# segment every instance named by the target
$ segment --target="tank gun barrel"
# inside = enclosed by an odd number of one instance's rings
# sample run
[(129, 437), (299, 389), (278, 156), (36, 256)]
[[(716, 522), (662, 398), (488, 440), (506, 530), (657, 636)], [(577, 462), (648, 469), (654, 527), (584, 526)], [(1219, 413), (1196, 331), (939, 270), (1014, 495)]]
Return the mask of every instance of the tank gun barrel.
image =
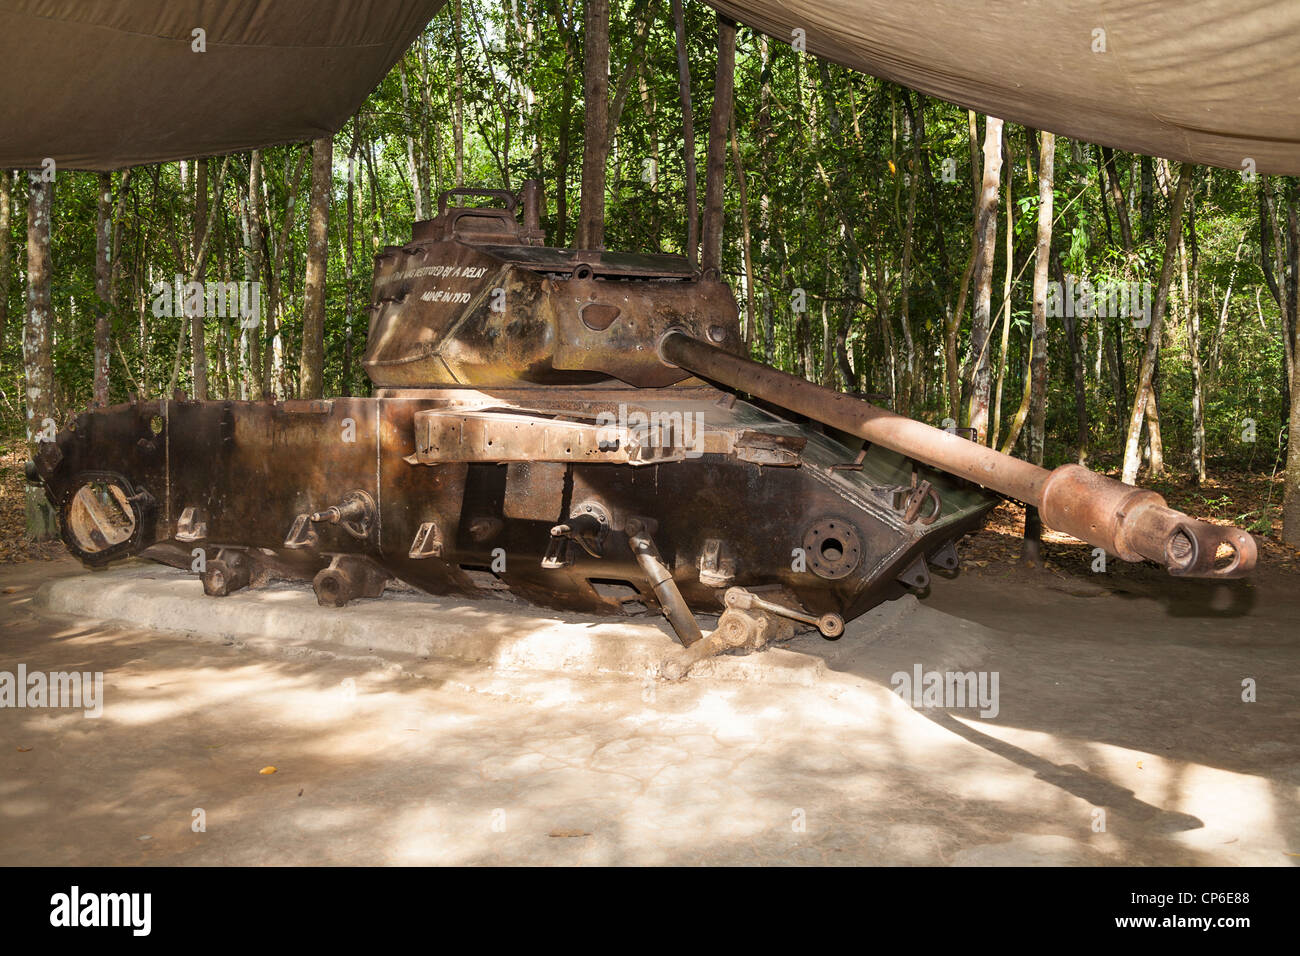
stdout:
[(1147, 559), (1166, 566), (1176, 576), (1224, 578), (1243, 576), (1252, 570), (1257, 558), (1256, 543), (1248, 533), (1203, 522), (1168, 507), (1161, 495), (1149, 490), (1134, 487), (1070, 463), (1050, 471), (939, 429), (734, 354), (675, 329), (662, 334), (656, 347), (661, 361), (760, 398), (1038, 508), (1046, 524), (1128, 561)]

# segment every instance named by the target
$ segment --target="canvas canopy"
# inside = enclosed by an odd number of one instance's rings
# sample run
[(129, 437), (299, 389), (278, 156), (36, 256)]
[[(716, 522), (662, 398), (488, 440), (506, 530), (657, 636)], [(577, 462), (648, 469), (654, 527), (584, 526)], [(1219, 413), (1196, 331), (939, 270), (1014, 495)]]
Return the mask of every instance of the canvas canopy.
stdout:
[[(1006, 120), (1125, 150), (1263, 173), (1300, 174), (1300, 0), (710, 0), (720, 11), (783, 42), (799, 42), (808, 52)], [(316, 137), (339, 129), (446, 0), (0, 0), (0, 167), (36, 167), (48, 156), (67, 168), (110, 168), (235, 151)], [(193, 52), (194, 30), (202, 28), (206, 53)]]
[(789, 43), (800, 29), (808, 52), (948, 101), (1013, 122), (1128, 151), (1263, 173), (1300, 174), (1300, 0), (709, 0), (713, 6), (733, 18)]
[[(111, 168), (225, 153), (316, 138), (339, 130), (446, 0), (4, 0), (0, 0), (0, 168), (35, 168), (48, 156), (65, 168)], [(198, 52), (195, 30), (202, 30), (203, 52)]]

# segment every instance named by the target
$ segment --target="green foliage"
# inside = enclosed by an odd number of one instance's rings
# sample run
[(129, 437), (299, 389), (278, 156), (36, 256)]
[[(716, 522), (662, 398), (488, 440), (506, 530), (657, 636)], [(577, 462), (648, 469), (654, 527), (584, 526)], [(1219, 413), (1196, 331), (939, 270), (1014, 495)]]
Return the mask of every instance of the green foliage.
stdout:
[[(745, 186), (753, 276), (744, 275), (740, 184), (729, 143), (724, 271), (737, 293), (755, 356), (824, 383), (887, 395), (915, 416), (937, 422), (949, 414), (944, 371), (944, 330), (959, 298), (971, 244), (975, 170), (965, 110), (798, 53), (782, 42), (741, 28), (736, 63), (734, 125)], [(458, 36), (449, 4), (336, 136), (327, 284), (325, 388), (365, 392), (358, 362), (364, 347), (372, 256), (410, 236), (418, 190), (426, 190), (424, 216), (432, 216), (438, 192), (455, 185), (454, 119), (463, 100), (465, 185), (518, 188), (525, 177), (543, 178), (549, 203), (543, 223), (550, 237), (572, 242), (578, 212), (585, 108), (582, 78), (581, 4), (573, 0), (466, 3)], [(1271, 467), (1285, 413), (1285, 370), (1278, 311), (1260, 272), (1259, 188), (1232, 170), (1201, 170), (1194, 188), (1196, 311), (1200, 317), (1207, 446), (1215, 458), (1257, 468)], [(611, 18), (611, 99), (632, 62), (609, 159), (606, 246), (636, 251), (686, 252), (685, 164), (675, 38), (667, 0), (614, 0)], [(193, 163), (136, 169), (130, 176), (120, 229), (111, 388), (114, 402), (132, 391), (158, 395), (170, 378), (184, 319), (152, 315), (151, 285), (187, 271), (192, 258), (195, 171)], [(1060, 138), (1056, 152), (1054, 249), (1064, 273), (1100, 281), (1155, 282), (1160, 270), (1169, 205), (1159, 184), (1144, 204), (1138, 156), (1114, 154), (1135, 243), (1127, 254), (1094, 147)], [(92, 173), (61, 171), (56, 183), (54, 230), (55, 366), (60, 410), (85, 406), (91, 391), (97, 177)], [(1003, 422), (1013, 415), (1027, 373), (1038, 196), (1035, 132), (1009, 126), (991, 304), (997, 316), (1005, 273), (1006, 181), (1010, 178), (1014, 216), (1010, 349), (992, 360), (1006, 366)], [(1101, 335), (1117, 340), (1130, 401), (1143, 335), (1124, 320), (1085, 318), (1079, 326), (1094, 449), (1118, 448), (1122, 426)], [(1176, 271), (1157, 378), (1167, 454), (1176, 463), (1190, 449), (1192, 392), (1185, 297)], [(290, 219), (276, 340), (263, 323), (261, 347), (277, 349), (281, 394), (293, 391), (300, 340), (308, 171), (304, 171)], [(0, 350), (5, 427), (20, 427), (25, 178), (18, 181), (11, 238), (15, 268), (6, 290), (10, 318)], [(700, 204), (716, 53), (714, 11), (700, 3), (685, 6)], [(248, 196), (249, 155), (230, 162), (205, 275), (212, 279), (246, 280), (242, 208)], [(1049, 324), (1048, 459), (1073, 456), (1075, 417), (1071, 351), (1060, 319)], [(259, 244), (272, 255), (278, 246), (300, 145), (264, 150), (266, 205)], [(205, 330), (213, 394), (239, 394), (237, 376), (216, 371), (226, 332), (214, 318)], [(909, 283), (901, 284), (909, 192), (917, 176)], [(907, 377), (901, 306), (906, 292), (916, 372)], [(351, 275), (345, 254), (350, 167), (354, 208)], [(969, 317), (958, 317), (958, 360), (969, 352)], [(635, 25), (648, 8), (652, 23), (641, 51)], [(1258, 442), (1241, 441), (1242, 421), (1258, 423)], [(791, 311), (794, 289), (804, 289), (808, 311)], [(211, 200), (221, 160), (208, 160)], [(183, 361), (178, 384), (190, 388), (189, 364)], [(1218, 318), (1231, 279), (1222, 336)], [(748, 314), (747, 283), (752, 283), (754, 314)]]

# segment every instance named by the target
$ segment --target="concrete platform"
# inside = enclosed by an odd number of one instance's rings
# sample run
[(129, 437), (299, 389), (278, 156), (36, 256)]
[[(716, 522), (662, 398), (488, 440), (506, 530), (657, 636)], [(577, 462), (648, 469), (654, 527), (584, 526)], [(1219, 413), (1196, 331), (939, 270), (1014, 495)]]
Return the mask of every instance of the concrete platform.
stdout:
[[(91, 576), (63, 560), (0, 569), (0, 669), (99, 670), (106, 678), (102, 718), (63, 709), (0, 709), (0, 864), (671, 864), (1066, 865), (1070, 864), (1295, 865), (1300, 858), (1300, 665), (1294, 594), (1263, 595), (1245, 617), (1227, 618), (1152, 595), (965, 576), (941, 583), (926, 602), (902, 601), (854, 624), (839, 643), (804, 637), (779, 650), (721, 660), (718, 669), (679, 683), (656, 680), (648, 670), (671, 638), (653, 619), (596, 623), (518, 605), (395, 596), (335, 612), (317, 608), (305, 588), (274, 589), (248, 599), (200, 599), (194, 579), (155, 566)], [(1000, 673), (1001, 699), (996, 717), (961, 707), (912, 707), (892, 691), (891, 676), (916, 667)], [(1258, 702), (1241, 702), (1242, 678), (1259, 680)], [(120, 622), (126, 614), (149, 613), (149, 628)]]
[(503, 670), (653, 676), (659, 659), (674, 646), (672, 635), (652, 618), (586, 618), (545, 612), (507, 599), (457, 600), (389, 589), (380, 599), (359, 599), (342, 608), (320, 607), (307, 583), (276, 582), (266, 588), (242, 590), (223, 598), (206, 597), (196, 576), (162, 566), (140, 563), (118, 569), (51, 582), (41, 588), (34, 603), (45, 610), (238, 644), (264, 652), (287, 656), (321, 654), (358, 657), (379, 654), (400, 662), (435, 659), (485, 663)]
[[(660, 678), (662, 660), (680, 646), (660, 614), (618, 617), (573, 614), (540, 609), (508, 597), (436, 597), (405, 588), (387, 591), (382, 598), (357, 600), (342, 608), (320, 607), (307, 583), (280, 582), (218, 598), (206, 596), (196, 575), (141, 560), (119, 568), (46, 582), (36, 594), (34, 606), (49, 612), (186, 635), (221, 643), (230, 642), (275, 655), (377, 656), (408, 668), (421, 661), (457, 661), (489, 665), (495, 670), (644, 680)], [(940, 612), (922, 609), (914, 597), (887, 603), (850, 623), (843, 638), (832, 643), (811, 632), (758, 654), (729, 654), (699, 663), (691, 673), (697, 679), (784, 683), (808, 686), (827, 677), (829, 664), (907, 624), (912, 631), (951, 635), (965, 626)], [(717, 622), (703, 619), (706, 631)]]

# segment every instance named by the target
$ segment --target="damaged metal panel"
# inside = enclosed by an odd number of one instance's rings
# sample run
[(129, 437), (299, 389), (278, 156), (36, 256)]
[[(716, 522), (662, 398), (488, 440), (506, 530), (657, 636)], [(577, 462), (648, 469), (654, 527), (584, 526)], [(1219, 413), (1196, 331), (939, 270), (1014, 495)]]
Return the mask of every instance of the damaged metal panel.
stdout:
[(559, 520), (562, 507), (567, 470), (563, 462), (539, 461), (513, 461), (507, 466), (506, 493), (503, 506), (504, 517), (513, 519), (554, 522)]

